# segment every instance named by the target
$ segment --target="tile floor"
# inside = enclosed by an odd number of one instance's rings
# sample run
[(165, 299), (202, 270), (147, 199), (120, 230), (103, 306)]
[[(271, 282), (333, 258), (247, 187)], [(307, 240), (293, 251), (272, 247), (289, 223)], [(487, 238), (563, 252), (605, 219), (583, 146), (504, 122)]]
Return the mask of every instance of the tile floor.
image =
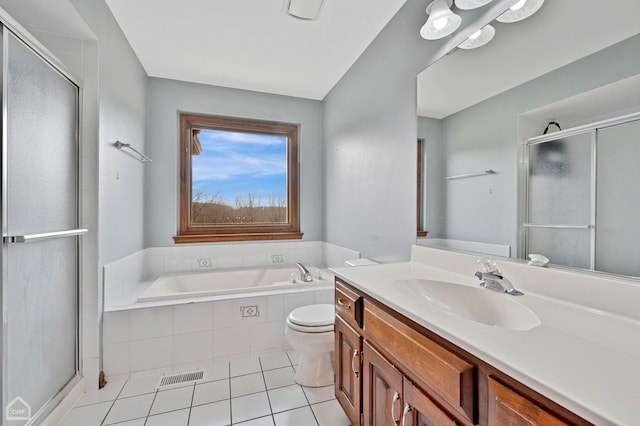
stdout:
[(202, 382), (157, 389), (161, 375), (134, 378), (121, 382), (108, 383), (104, 389), (87, 392), (61, 422), (61, 426), (214, 426), (220, 425), (271, 426), (348, 426), (349, 422), (334, 396), (334, 387), (310, 388), (297, 385), (293, 377), (297, 360), (294, 352), (213, 363), (205, 367), (205, 378)]

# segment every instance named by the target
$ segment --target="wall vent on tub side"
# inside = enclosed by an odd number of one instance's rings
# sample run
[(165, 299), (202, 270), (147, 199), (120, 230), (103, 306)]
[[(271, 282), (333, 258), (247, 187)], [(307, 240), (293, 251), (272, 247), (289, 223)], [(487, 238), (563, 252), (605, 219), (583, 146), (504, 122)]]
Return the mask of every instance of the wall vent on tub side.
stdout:
[(158, 388), (167, 387), (185, 383), (202, 381), (204, 378), (204, 371), (195, 371), (193, 372), (189, 372), (170, 375), (162, 377), (158, 386)]

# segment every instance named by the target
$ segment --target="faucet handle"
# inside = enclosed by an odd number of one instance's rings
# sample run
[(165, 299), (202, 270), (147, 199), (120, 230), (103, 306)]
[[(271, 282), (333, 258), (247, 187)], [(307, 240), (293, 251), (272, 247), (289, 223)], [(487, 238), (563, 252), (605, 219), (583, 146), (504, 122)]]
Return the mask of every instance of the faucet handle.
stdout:
[(477, 264), (481, 266), (483, 272), (488, 273), (499, 273), (497, 266), (495, 261), (491, 259), (482, 257), (477, 260)]

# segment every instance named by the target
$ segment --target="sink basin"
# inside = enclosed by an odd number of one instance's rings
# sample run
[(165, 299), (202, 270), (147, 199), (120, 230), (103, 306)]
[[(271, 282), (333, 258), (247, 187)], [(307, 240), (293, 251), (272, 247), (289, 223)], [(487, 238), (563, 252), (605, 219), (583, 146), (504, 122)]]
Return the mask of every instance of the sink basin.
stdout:
[(529, 330), (542, 324), (536, 314), (527, 307), (515, 300), (514, 296), (499, 293), (479, 287), (477, 288), (447, 282), (419, 279), (399, 280), (393, 283), (403, 290), (411, 291), (419, 297), (421, 301), (438, 310), (454, 316), (490, 326), (514, 330)]

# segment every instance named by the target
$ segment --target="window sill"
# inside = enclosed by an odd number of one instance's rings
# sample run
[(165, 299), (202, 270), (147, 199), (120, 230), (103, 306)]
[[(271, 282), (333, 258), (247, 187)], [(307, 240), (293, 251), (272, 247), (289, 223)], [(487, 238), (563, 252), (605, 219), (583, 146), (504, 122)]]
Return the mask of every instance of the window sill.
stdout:
[(178, 244), (199, 243), (212, 242), (226, 242), (249, 241), (278, 240), (289, 240), (302, 239), (303, 233), (301, 232), (279, 232), (275, 233), (265, 233), (243, 234), (208, 234), (186, 235), (178, 235), (173, 237), (175, 243)]

